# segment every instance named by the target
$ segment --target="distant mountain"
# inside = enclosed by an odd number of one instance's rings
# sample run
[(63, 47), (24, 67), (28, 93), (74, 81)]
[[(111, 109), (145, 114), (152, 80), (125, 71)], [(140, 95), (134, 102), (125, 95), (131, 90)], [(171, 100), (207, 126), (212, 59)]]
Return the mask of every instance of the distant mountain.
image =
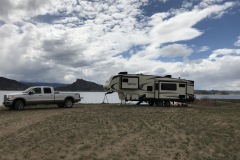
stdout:
[(54, 88), (63, 87), (70, 85), (70, 84), (56, 83), (52, 83), (38, 82), (21, 82), (23, 83), (29, 86), (29, 87), (36, 86), (50, 86)]
[(9, 79), (2, 77), (0, 77), (0, 90), (16, 90), (14, 91), (20, 90), (24, 90), (28, 88), (28, 85), (25, 84), (17, 81), (15, 80)]
[(93, 82), (86, 81), (82, 79), (78, 79), (72, 84), (53, 83), (34, 82), (19, 82), (15, 80), (9, 79), (2, 77), (0, 77), (0, 90), (24, 90), (32, 86), (51, 86), (55, 88), (55, 90), (62, 91), (104, 91), (103, 86), (95, 83)]
[(209, 95), (210, 94), (223, 95), (236, 94), (240, 94), (240, 91), (238, 90), (195, 90), (194, 93), (197, 94)]
[(82, 79), (77, 79), (75, 83), (74, 81), (74, 83), (67, 86), (63, 87), (56, 88), (56, 90), (61, 91), (104, 91), (103, 86), (104, 85), (100, 85), (93, 82), (86, 81)]

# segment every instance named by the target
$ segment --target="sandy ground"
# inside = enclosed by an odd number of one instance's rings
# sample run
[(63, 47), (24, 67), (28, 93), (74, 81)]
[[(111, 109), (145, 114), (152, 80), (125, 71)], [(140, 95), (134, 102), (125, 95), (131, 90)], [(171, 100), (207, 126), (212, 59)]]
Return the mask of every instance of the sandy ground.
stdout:
[(161, 159), (240, 159), (240, 103), (225, 103), (212, 107), (195, 106), (191, 107), (169, 107), (125, 106), (102, 104), (84, 104), (78, 105), (71, 109), (59, 108), (55, 106), (43, 106), (28, 108), (22, 111), (10, 111), (6, 109), (0, 109), (0, 159), (49, 159), (84, 159)]

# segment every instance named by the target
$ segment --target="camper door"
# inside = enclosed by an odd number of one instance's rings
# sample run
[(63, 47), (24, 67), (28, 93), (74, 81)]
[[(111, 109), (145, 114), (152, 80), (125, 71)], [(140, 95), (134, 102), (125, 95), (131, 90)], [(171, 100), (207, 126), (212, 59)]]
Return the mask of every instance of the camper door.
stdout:
[(187, 87), (186, 83), (178, 82), (159, 82), (158, 98), (161, 99), (186, 99), (187, 90), (186, 86)]
[(121, 77), (121, 88), (124, 89), (138, 89), (139, 87), (139, 77)]

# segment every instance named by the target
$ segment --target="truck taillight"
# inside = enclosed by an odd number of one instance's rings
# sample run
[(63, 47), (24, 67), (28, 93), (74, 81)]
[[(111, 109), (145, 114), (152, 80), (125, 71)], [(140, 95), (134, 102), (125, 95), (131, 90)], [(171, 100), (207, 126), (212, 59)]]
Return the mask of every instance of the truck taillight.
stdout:
[(75, 94), (75, 96), (79, 96), (80, 99), (80, 94)]

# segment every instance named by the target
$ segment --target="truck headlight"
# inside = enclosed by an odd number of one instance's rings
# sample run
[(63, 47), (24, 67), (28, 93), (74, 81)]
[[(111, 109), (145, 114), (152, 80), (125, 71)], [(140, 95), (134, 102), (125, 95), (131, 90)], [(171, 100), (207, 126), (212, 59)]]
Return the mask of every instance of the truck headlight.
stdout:
[(8, 99), (11, 99), (15, 97), (12, 95), (7, 96)]

